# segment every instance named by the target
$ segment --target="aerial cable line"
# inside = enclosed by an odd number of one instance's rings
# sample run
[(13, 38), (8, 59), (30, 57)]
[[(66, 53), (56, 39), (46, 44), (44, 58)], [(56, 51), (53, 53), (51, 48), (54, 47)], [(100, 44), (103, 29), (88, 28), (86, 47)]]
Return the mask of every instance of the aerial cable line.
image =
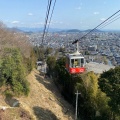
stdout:
[(45, 22), (44, 27), (42, 39), (42, 44), (44, 39), (46, 28), (48, 21), (49, 14), (51, 6), (52, 0), (49, 1), (49, 0), (48, 1), (48, 4), (47, 9)]
[(115, 21), (120, 18), (120, 17), (119, 17), (115, 19), (109, 23), (100, 28), (101, 29), (114, 22)]
[(50, 2), (49, 4), (49, 0), (48, 1), (48, 2), (46, 14), (44, 26), (42, 39), (43, 42), (43, 40), (45, 29), (47, 19), (49, 6)]
[(46, 28), (47, 24), (49, 15), (50, 8), (51, 6), (52, 0), (49, 1), (49, 0), (48, 1), (48, 4), (47, 9), (45, 22), (44, 27), (43, 33), (42, 42), (42, 44), (44, 39)]
[(54, 2), (53, 8), (51, 14), (50, 19), (48, 23), (48, 29), (47, 27), (46, 37), (48, 32), (48, 31), (52, 17), (55, 6), (56, 2), (56, 0)]
[[(47, 5), (46, 18), (45, 18), (45, 22), (47, 20), (48, 11), (49, 11), (49, 4), (50, 4), (50, 0), (48, 0), (48, 6)], [(44, 35), (44, 38), (42, 37), (42, 39), (44, 40), (45, 39), (45, 35)], [(48, 20), (46, 24), (46, 27), (48, 23)], [(46, 29), (45, 29), (45, 33), (46, 33)], [(42, 43), (43, 43), (43, 40)], [(43, 34), (45, 34), (43, 33)], [(45, 28), (45, 27), (44, 28)]]
[[(107, 22), (101, 26), (100, 27), (99, 29), (101, 29), (105, 27), (115, 21), (120, 18), (120, 14), (119, 14), (116, 16), (112, 19), (111, 19)], [(119, 16), (119, 17), (118, 18), (118, 16)], [(116, 19), (115, 20), (115, 18), (116, 18)]]
[(86, 36), (92, 32), (97, 28), (101, 26), (103, 24), (114, 16), (118, 13), (120, 12), (120, 10), (118, 10), (118, 11), (114, 13), (114, 14), (109, 17), (104, 21), (91, 30), (80, 38), (79, 40), (75, 40), (72, 44), (73, 44), (77, 43), (80, 39), (86, 38), (84, 37)]
[(44, 27), (44, 29), (46, 24), (48, 13), (49, 9), (50, 1), (48, 0), (48, 3), (47, 8), (45, 21)]
[(50, 18), (48, 23), (47, 24), (48, 26), (46, 31), (45, 32), (44, 39), (46, 37), (48, 32), (51, 21), (54, 10), (56, 2), (56, 0), (55, 0), (53, 6)]

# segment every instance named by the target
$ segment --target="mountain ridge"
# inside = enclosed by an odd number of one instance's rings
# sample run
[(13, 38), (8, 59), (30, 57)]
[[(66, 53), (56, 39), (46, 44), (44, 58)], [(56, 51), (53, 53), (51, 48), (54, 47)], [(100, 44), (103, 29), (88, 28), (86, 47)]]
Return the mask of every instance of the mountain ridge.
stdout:
[[(11, 28), (8, 28), (8, 30), (19, 32), (31, 33), (42, 32), (43, 32), (43, 28), (35, 28), (21, 27), (15, 27)], [(82, 32), (89, 32), (93, 29), (82, 30), (78, 29), (65, 29), (53, 28), (49, 28), (49, 31), (47, 32), (64, 32), (69, 33)], [(120, 30), (102, 30), (96, 29), (92, 32), (120, 32)]]

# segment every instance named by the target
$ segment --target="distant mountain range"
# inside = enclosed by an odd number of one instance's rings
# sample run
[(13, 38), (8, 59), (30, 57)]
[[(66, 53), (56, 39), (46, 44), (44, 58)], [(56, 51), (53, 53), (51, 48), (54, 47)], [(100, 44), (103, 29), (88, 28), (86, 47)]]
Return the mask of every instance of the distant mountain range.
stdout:
[(83, 32), (81, 30), (75, 29), (70, 29), (68, 30), (63, 30), (59, 32)]
[[(32, 28), (22, 27), (19, 27), (15, 28), (8, 28), (8, 30), (19, 32), (33, 33), (38, 32), (43, 32), (43, 28)], [(70, 33), (79, 32), (88, 32), (92, 30), (92, 29), (85, 30), (73, 29), (67, 29), (65, 30), (57, 28), (49, 28), (49, 31), (47, 32), (66, 32)], [(98, 29), (96, 29), (92, 32), (108, 32), (106, 31), (111, 32), (120, 32), (120, 30), (108, 30), (102, 31)]]
[[(98, 29), (96, 29), (92, 32), (104, 32)], [(89, 30), (85, 30), (84, 32), (89, 32), (93, 29), (87, 29)]]
[[(16, 28), (9, 28), (9, 29), (14, 31), (15, 30), (19, 32), (19, 31), (22, 32), (34, 32), (32, 33), (37, 32), (43, 32), (43, 28), (32, 28), (22, 27), (18, 27)], [(61, 31), (61, 29), (55, 28), (49, 28), (49, 32), (56, 32)]]

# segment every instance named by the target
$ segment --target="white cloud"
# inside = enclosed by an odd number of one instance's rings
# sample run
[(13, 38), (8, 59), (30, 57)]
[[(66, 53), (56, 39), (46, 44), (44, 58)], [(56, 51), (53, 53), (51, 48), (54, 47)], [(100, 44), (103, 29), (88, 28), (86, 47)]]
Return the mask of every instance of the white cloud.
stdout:
[(99, 14), (99, 12), (95, 12), (92, 14), (97, 15)]
[(52, 19), (51, 24), (63, 24), (63, 22), (61, 21), (53, 21)]
[(45, 23), (41, 22), (37, 22), (39, 23), (33, 23), (36, 25), (43, 25)]
[(15, 24), (20, 23), (20, 21), (13, 21), (10, 23)]
[(29, 16), (33, 16), (33, 13), (28, 13)]
[(107, 20), (104, 18), (99, 19), (102, 21), (103, 21)]
[(81, 9), (80, 5), (79, 7), (75, 8), (77, 10), (81, 10)]

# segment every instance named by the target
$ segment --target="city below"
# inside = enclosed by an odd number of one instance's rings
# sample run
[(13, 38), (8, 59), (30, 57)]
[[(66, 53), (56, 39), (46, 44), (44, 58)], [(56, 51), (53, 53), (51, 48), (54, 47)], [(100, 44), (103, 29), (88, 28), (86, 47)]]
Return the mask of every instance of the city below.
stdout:
[(25, 32), (27, 37), (28, 37), (31, 44), (35, 46), (44, 45), (45, 47), (49, 47), (54, 49), (55, 50), (60, 48), (64, 48), (65, 49), (65, 53), (70, 53), (75, 51), (76, 49), (76, 44), (73, 44), (71, 43), (77, 39), (79, 40), (79, 49), (86, 59), (87, 62), (93, 61), (91, 62), (105, 63), (106, 59), (107, 61), (107, 63), (106, 64), (115, 66), (120, 65), (120, 32), (105, 32), (97, 30), (88, 35), (85, 38), (79, 39), (83, 36), (89, 31), (82, 31), (80, 32), (74, 29), (74, 30), (51, 32), (47, 33), (44, 38), (43, 42), (42, 44), (43, 32)]
[(120, 31), (118, 30), (113, 30), (115, 31), (109, 30), (110, 31), (95, 30), (83, 38), (81, 39), (79, 39), (91, 30), (84, 30), (84, 31), (76, 29), (65, 30), (57, 29), (50, 29), (50, 33), (49, 31), (45, 36), (43, 41), (43, 30), (41, 27), (40, 29), (36, 28), (8, 28), (11, 30), (19, 32), (25, 33), (26, 37), (28, 38), (30, 43), (34, 46), (40, 46), (41, 44), (45, 46), (43, 47), (49, 47), (54, 49), (52, 50), (54, 50), (52, 54), (54, 54), (56, 50), (60, 48), (64, 48), (64, 53), (71, 53), (75, 51), (76, 49), (76, 44), (72, 44), (75, 40), (79, 40), (79, 50), (83, 55), (85, 58), (87, 63), (92, 62), (94, 62), (106, 64), (110, 66), (115, 66), (120, 65)]

